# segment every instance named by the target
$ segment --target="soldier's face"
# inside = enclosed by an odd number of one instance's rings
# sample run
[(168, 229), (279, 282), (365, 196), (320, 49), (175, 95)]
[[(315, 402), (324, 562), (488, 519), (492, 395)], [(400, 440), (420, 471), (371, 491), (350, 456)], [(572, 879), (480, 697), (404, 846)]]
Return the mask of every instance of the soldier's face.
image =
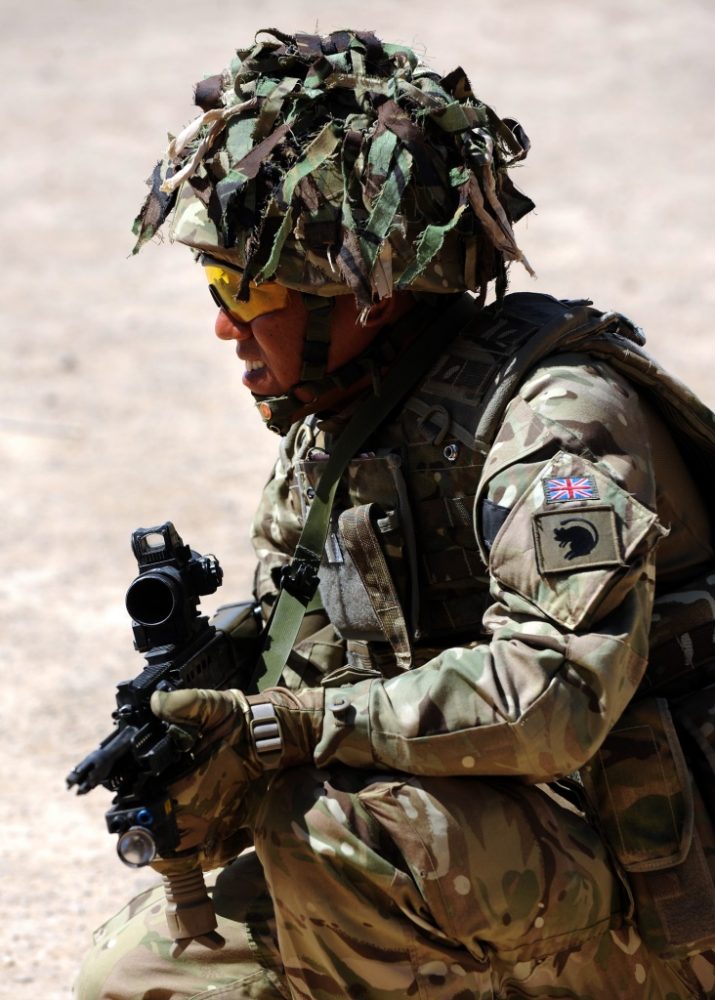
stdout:
[(278, 395), (284, 393), (299, 380), (302, 363), (303, 345), (308, 318), (308, 312), (299, 293), (289, 289), (287, 302), (281, 309), (261, 314), (246, 323), (224, 309), (219, 310), (215, 325), (215, 335), (224, 341), (236, 341), (236, 355), (245, 365), (242, 380), (244, 385), (257, 395)]
[[(299, 380), (302, 367), (303, 348), (308, 322), (308, 311), (299, 292), (289, 289), (287, 301), (283, 307), (260, 315), (246, 322), (224, 309), (219, 310), (215, 325), (215, 334), (222, 340), (236, 342), (236, 354), (245, 365), (242, 382), (251, 392), (263, 396), (279, 395), (294, 387)], [(327, 369), (331, 372), (362, 352), (374, 337), (386, 319), (381, 314), (366, 325), (358, 324), (358, 309), (351, 294), (336, 298), (331, 320), (330, 342)], [(296, 396), (306, 402), (310, 400), (310, 392), (299, 387), (296, 391)]]

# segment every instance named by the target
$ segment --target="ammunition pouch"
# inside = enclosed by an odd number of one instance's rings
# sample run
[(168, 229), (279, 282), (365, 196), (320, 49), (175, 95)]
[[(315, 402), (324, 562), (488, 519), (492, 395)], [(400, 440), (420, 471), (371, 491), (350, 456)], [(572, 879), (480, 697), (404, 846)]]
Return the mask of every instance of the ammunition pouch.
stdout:
[(678, 959), (715, 947), (715, 784), (715, 685), (670, 703), (665, 698), (643, 697), (630, 704), (595, 756), (581, 773), (597, 822), (621, 872), (632, 904), (631, 914), (642, 938), (650, 949), (664, 958)]

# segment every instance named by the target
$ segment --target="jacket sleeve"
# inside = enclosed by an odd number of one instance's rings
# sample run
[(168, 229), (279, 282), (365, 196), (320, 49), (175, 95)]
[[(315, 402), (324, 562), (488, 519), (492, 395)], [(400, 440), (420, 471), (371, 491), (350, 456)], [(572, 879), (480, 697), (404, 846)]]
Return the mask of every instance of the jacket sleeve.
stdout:
[[(635, 389), (606, 366), (580, 355), (563, 355), (538, 367), (509, 406), (486, 462), (476, 501), (477, 534), (489, 567), (492, 603), (483, 620), (491, 638), (464, 648), (449, 648), (419, 668), (387, 680), (365, 681), (326, 692), (324, 723), (314, 757), (319, 766), (336, 762), (416, 774), (520, 776), (531, 782), (550, 780), (579, 768), (593, 755), (632, 696), (645, 670), (655, 573), (655, 548), (664, 531), (657, 519), (647, 431)], [(489, 511), (490, 538), (481, 527), (483, 511)]]

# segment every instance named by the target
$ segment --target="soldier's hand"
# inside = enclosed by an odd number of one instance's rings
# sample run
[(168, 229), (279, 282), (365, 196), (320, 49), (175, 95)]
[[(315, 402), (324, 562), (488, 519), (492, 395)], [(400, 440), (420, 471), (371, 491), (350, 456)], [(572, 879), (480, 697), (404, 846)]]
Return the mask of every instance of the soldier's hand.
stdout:
[(198, 753), (202, 744), (206, 746), (224, 737), (238, 746), (243, 742), (250, 718), (249, 702), (241, 691), (232, 689), (226, 690), (182, 689), (173, 692), (155, 691), (151, 698), (151, 709), (157, 717), (192, 734), (197, 734), (200, 739), (195, 748)]
[[(179, 739), (185, 734), (196, 762), (192, 769), (168, 787), (167, 793), (171, 799), (179, 835), (175, 853), (196, 852), (204, 869), (214, 868), (226, 863), (238, 854), (248, 840), (242, 828), (246, 825), (246, 792), (263, 771), (251, 750), (249, 709), (242, 692), (186, 689), (173, 692), (154, 692), (150, 705), (154, 713), (170, 725)], [(161, 861), (155, 867), (162, 870)]]
[(240, 690), (216, 690), (184, 689), (173, 692), (154, 692), (151, 701), (152, 712), (172, 726), (180, 740), (183, 731), (196, 759), (196, 767), (169, 787), (168, 793), (173, 802), (180, 840), (177, 851), (198, 851), (203, 868), (215, 867), (230, 860), (246, 842), (241, 829), (250, 825), (256, 795), (247, 795), (249, 790), (260, 793), (263, 775), (268, 777), (273, 770), (310, 761), (322, 727), (323, 689), (295, 692), (277, 688), (247, 698)]

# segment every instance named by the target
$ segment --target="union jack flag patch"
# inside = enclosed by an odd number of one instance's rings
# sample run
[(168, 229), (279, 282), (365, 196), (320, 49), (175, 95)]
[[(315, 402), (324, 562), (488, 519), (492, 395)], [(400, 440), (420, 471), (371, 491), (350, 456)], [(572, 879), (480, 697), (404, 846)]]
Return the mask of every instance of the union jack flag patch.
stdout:
[(567, 478), (546, 478), (544, 482), (545, 498), (548, 503), (568, 501), (576, 501), (600, 499), (594, 481), (591, 477), (569, 477)]

